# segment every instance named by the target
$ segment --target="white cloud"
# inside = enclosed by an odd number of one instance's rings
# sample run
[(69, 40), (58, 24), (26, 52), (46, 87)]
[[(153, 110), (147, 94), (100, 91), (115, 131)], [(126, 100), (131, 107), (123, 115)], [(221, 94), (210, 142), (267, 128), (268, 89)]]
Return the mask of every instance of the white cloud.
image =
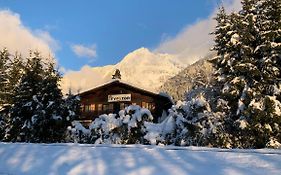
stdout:
[[(217, 22), (213, 19), (218, 10), (216, 8), (213, 13), (206, 19), (200, 20), (194, 24), (187, 26), (173, 38), (169, 38), (161, 42), (158, 46), (154, 51), (157, 52), (166, 53), (176, 55), (178, 59), (185, 63), (190, 64), (210, 54), (210, 49), (213, 44), (213, 36), (209, 34), (214, 30), (216, 23)], [(240, 0), (225, 0), (224, 3), (224, 7), (226, 8), (227, 12), (236, 11), (241, 8)]]
[(46, 43), (47, 43), (49, 47), (50, 47), (53, 52), (55, 52), (59, 50), (60, 49), (60, 45), (59, 45), (58, 41), (53, 38), (52, 37), (49, 33), (49, 32), (42, 30), (36, 30), (35, 33), (36, 36), (41, 39)]
[(61, 83), (61, 87), (64, 93), (67, 93), (70, 88), (74, 94), (75, 93), (80, 92), (94, 87), (103, 83), (109, 80), (104, 77), (107, 71), (113, 69), (112, 66), (107, 66), (99, 68), (93, 68), (87, 65), (86, 65), (82, 67), (80, 71), (66, 71)]
[(71, 47), (74, 53), (79, 57), (85, 57), (90, 59), (94, 59), (97, 55), (96, 49), (96, 45), (94, 44), (90, 46), (86, 46), (79, 44), (75, 44), (77, 45), (72, 45)]
[(9, 10), (0, 10), (0, 39), (1, 37), (0, 44), (0, 49), (5, 47), (12, 53), (16, 52), (20, 52), (24, 57), (28, 56), (30, 50), (37, 50), (41, 52), (42, 56), (48, 58), (49, 56), (54, 57), (55, 55), (55, 50), (59, 49), (59, 45), (57, 41), (53, 38), (51, 36), (47, 31), (39, 30), (34, 31), (23, 25), (20, 18), (20, 15)]

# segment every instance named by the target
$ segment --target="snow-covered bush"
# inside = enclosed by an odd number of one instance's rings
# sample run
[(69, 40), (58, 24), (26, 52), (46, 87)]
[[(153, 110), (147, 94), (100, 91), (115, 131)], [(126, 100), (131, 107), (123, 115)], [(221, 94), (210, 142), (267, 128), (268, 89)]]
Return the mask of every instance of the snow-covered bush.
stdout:
[(281, 143), (278, 142), (277, 139), (273, 138), (270, 138), (270, 140), (266, 145), (267, 148), (281, 149)]
[(151, 144), (163, 144), (165, 145), (176, 144), (180, 142), (181, 136), (186, 134), (187, 130), (186, 127), (187, 121), (183, 116), (182, 111), (180, 111), (180, 105), (175, 105), (169, 110), (169, 114), (165, 120), (160, 123), (156, 123), (146, 122), (145, 124), (146, 132), (147, 132), (145, 136), (143, 137)]
[(100, 144), (98, 143), (103, 143), (107, 144), (116, 143), (116, 144), (121, 143), (121, 140), (120, 135), (123, 133), (120, 133), (120, 128), (122, 125), (122, 121), (120, 117), (116, 117), (118, 116), (115, 114), (105, 114), (101, 115), (92, 122), (89, 128), (90, 128), (92, 137), (94, 138), (95, 143)]
[(126, 144), (145, 143), (143, 137), (145, 134), (144, 122), (148, 122), (153, 120), (153, 116), (151, 115), (150, 111), (137, 105), (132, 105), (127, 107), (123, 110), (119, 111), (119, 116), (112, 114), (106, 115), (102, 115), (94, 121), (90, 127), (93, 133), (99, 137), (96, 143), (109, 143)]
[(149, 123), (145, 123), (147, 133), (144, 138), (148, 140), (152, 144), (165, 144), (182, 145), (214, 146), (222, 145), (223, 135), (222, 133), (223, 129), (223, 125), (222, 121), (223, 115), (222, 113), (216, 113), (212, 112), (209, 104), (202, 94), (199, 94), (198, 96), (187, 102), (182, 102), (180, 101), (169, 110), (169, 114), (167, 118), (162, 122), (158, 124)]
[(67, 137), (67, 141), (72, 141), (81, 143), (112, 144), (145, 144), (144, 136), (146, 131), (144, 125), (145, 122), (149, 122), (153, 120), (153, 117), (148, 109), (142, 108), (136, 105), (132, 105), (128, 107), (123, 110), (119, 111), (119, 115), (115, 114), (105, 114), (101, 115), (97, 118), (90, 124), (89, 129), (87, 129), (80, 124), (78, 121), (72, 122), (72, 127), (68, 127), (68, 131), (69, 135)]
[(86, 129), (81, 123), (77, 121), (73, 121), (72, 123), (71, 121), (72, 126), (68, 126), (67, 129), (65, 141), (67, 142), (82, 143), (90, 143), (91, 134), (89, 129)]

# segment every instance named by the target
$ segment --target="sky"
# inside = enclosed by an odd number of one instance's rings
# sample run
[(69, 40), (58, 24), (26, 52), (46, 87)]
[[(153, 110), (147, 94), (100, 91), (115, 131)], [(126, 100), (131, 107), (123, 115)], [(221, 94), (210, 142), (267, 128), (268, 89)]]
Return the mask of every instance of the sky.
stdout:
[[(37, 49), (43, 52), (50, 53), (55, 57), (60, 67), (66, 70), (80, 70), (83, 66), (88, 65), (92, 67), (101, 66), (117, 63), (127, 54), (141, 47), (144, 47), (157, 52), (165, 52), (172, 53), (183, 52), (180, 48), (185, 47), (185, 43), (178, 41), (185, 37), (185, 31), (210, 17), (214, 12), (220, 2), (219, 0), (195, 0), (197, 1), (179, 0), (174, 1), (166, 0), (124, 0), (120, 1), (112, 0), (102, 0), (104, 1), (90, 0), (77, 1), (71, 0), (51, 0), (47, 1), (39, 0), (0, 0), (0, 37), (5, 39), (0, 42), (0, 47), (12, 47), (12, 51), (28, 52), (29, 49)], [(224, 2), (227, 4), (232, 0)], [(191, 53), (190, 48), (187, 52)]]
[[(176, 0), (172, 1), (168, 0), (99, 0), (85, 0), (81, 1), (67, 0), (61, 0), (57, 1), (53, 0), (46, 1), (40, 0), (0, 0), (0, 49), (7, 48), (12, 54), (16, 53), (20, 53), (24, 58), (29, 56), (30, 50), (39, 51), (44, 58), (53, 60), (57, 65), (63, 77), (60, 85), (64, 93), (71, 89), (75, 92), (81, 91), (105, 82), (109, 79), (107, 75), (112, 75), (117, 65), (129, 57), (133, 57), (136, 62), (146, 60), (145, 55), (150, 55), (150, 59), (160, 59), (164, 55), (172, 59), (171, 66), (174, 60), (184, 67), (210, 55), (210, 50), (213, 45), (213, 36), (209, 34), (215, 29), (216, 23), (214, 18), (220, 5), (223, 5), (228, 13), (241, 9), (241, 0)], [(162, 64), (166, 65), (164, 59)], [(155, 72), (153, 69), (149, 72)], [(132, 79), (136, 78), (132, 75)]]

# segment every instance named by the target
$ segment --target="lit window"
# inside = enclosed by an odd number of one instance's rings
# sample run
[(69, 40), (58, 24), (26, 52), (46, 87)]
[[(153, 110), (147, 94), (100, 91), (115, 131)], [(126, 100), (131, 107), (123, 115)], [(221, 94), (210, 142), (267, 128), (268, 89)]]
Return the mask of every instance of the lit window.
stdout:
[(85, 111), (84, 106), (85, 105), (81, 105), (80, 108), (80, 109), (83, 113)]
[(90, 111), (95, 111), (95, 104), (91, 104), (90, 107)]
[(102, 111), (102, 104), (98, 104), (98, 111)]
[(90, 110), (90, 105), (85, 105), (85, 112), (89, 112)]
[(142, 102), (144, 103), (143, 107), (144, 106), (143, 108), (149, 109), (149, 104), (146, 102)]
[(120, 103), (120, 108), (121, 110), (125, 109), (125, 104), (124, 103)]
[(145, 108), (146, 102), (142, 102), (142, 106), (141, 104), (142, 108)]

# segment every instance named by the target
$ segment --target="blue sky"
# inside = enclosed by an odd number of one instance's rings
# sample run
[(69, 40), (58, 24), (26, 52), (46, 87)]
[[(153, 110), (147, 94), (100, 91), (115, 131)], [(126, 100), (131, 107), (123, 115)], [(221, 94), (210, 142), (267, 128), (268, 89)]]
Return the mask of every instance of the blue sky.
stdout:
[[(61, 66), (69, 70), (79, 70), (83, 65), (98, 66), (117, 63), (126, 55), (130, 52), (141, 47), (145, 47), (151, 49), (155, 49), (161, 42), (174, 37), (186, 27), (195, 23), (203, 19), (208, 18), (217, 6), (218, 1), (214, 0), (198, 0), (194, 1), (186, 0), (179, 0), (175, 1), (167, 0), (125, 0), (121, 1), (113, 0), (105, 0), (101, 1), (87, 0), (80, 1), (68, 0), (51, 0), (47, 1), (39, 0), (13, 0), (8, 1), (0, 0), (0, 8), (8, 10), (19, 15), (22, 25), (31, 30), (39, 30), (46, 31), (56, 42), (59, 47), (56, 49), (55, 54)], [(73, 48), (78, 45), (88, 48), (92, 51), (85, 54), (78, 55), (73, 52)]]

